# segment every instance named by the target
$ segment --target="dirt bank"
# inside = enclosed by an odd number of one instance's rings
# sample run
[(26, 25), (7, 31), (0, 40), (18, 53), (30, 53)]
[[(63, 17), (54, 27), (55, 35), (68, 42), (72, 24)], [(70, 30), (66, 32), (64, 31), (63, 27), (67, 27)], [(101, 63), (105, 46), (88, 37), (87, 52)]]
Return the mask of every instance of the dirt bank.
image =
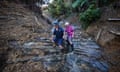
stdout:
[(117, 33), (120, 33), (120, 21), (110, 21), (107, 19), (112, 18), (120, 18), (120, 9), (118, 8), (114, 8), (112, 4), (111, 6), (102, 8), (103, 12), (101, 17), (99, 21), (96, 22), (91, 24), (91, 25), (86, 31), (87, 33), (94, 37), (99, 44), (100, 45), (103, 47), (105, 53), (105, 57), (103, 58), (107, 59), (111, 67), (109, 71), (110, 72), (118, 72), (120, 71), (119, 66), (120, 68), (120, 62), (119, 64), (120, 60), (120, 55), (119, 57), (120, 53), (120, 35)]
[[(46, 35), (46, 32), (49, 32), (46, 27), (47, 26), (49, 26), (45, 21), (39, 18), (40, 23), (39, 21), (38, 23), (38, 19), (34, 13), (28, 9), (24, 8), (21, 4), (17, 4), (12, 2), (10, 3), (6, 1), (0, 3), (0, 72), (2, 72), (4, 70), (6, 72), (8, 72), (5, 70), (9, 70), (11, 72), (15, 72), (17, 71), (12, 68), (16, 68), (17, 70), (16, 64), (11, 65), (7, 65), (6, 62), (8, 59), (9, 58), (15, 59), (16, 57), (16, 56), (20, 55), (21, 51), (17, 51), (13, 49), (9, 45), (8, 46), (9, 42), (14, 41), (12, 42), (16, 41), (19, 43), (17, 44), (22, 44), (26, 41), (29, 41), (35, 38), (36, 37), (49, 37), (47, 33)], [(39, 71), (43, 72), (44, 70), (41, 66), (41, 64), (39, 63), (31, 63), (30, 67), (29, 68), (33, 66), (31, 65), (38, 64), (39, 68)], [(21, 66), (21, 68), (24, 67), (29, 66), (26, 64), (27, 65), (20, 64), (22, 63), (18, 63), (19, 67)], [(9, 69), (5, 69), (8, 67), (10, 66), (11, 68)], [(34, 72), (32, 71), (36, 72), (34, 70), (30, 70), (29, 72), (31, 71)], [(12, 52), (13, 50), (13, 54)], [(29, 62), (28, 64), (30, 64)], [(5, 68), (3, 67), (7, 67)], [(33, 69), (35, 69), (34, 67)], [(24, 72), (26, 72), (25, 70)], [(35, 52), (36, 54), (36, 51)], [(27, 68), (26, 69), (27, 71)]]

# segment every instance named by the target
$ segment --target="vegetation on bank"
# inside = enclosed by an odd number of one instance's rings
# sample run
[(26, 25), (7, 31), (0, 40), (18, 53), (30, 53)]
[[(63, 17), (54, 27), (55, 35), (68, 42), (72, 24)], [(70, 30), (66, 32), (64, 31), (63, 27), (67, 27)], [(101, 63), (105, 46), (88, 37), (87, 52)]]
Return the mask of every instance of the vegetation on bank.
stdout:
[(94, 21), (98, 20), (100, 18), (101, 14), (100, 8), (99, 7), (103, 5), (107, 5), (108, 4), (107, 1), (109, 0), (68, 0), (70, 1), (62, 0), (54, 0), (54, 1), (53, 3), (49, 5), (49, 11), (53, 17), (59, 18), (61, 15), (68, 16), (70, 16), (72, 12), (73, 13), (77, 13), (79, 16), (79, 20), (82, 24), (82, 28), (84, 29), (88, 29), (86, 28)]

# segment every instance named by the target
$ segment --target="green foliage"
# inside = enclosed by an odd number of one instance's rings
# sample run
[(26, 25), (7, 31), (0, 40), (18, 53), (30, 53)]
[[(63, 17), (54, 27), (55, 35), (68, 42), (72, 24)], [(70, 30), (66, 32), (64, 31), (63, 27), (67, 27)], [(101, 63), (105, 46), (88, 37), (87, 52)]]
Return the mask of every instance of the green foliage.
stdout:
[(80, 13), (80, 17), (79, 18), (82, 23), (83, 23), (82, 26), (85, 30), (90, 24), (92, 22), (96, 20), (100, 17), (100, 9), (95, 7), (95, 5), (93, 4), (91, 5), (90, 5), (88, 9), (84, 12)]
[(56, 17), (60, 17), (59, 16), (64, 14), (66, 9), (65, 5), (63, 0), (56, 0), (51, 4), (49, 6), (49, 12), (50, 12), (52, 16)]
[(88, 3), (88, 0), (76, 0), (72, 5), (73, 8), (81, 7), (86, 3)]
[(80, 0), (76, 0), (72, 5), (73, 8), (75, 8), (79, 6), (80, 2)]
[[(97, 20), (100, 16), (101, 15), (100, 10), (101, 9), (97, 8), (97, 0), (74, 0), (76, 1), (73, 0), (73, 2), (64, 2), (64, 0), (54, 0), (54, 1), (51, 5), (50, 3), (49, 10), (49, 11), (53, 17), (58, 17), (62, 15), (69, 16), (73, 11), (72, 10), (78, 11), (77, 14), (79, 12), (80, 13), (79, 18), (79, 20), (83, 23), (82, 26), (85, 30), (92, 22)], [(80, 8), (82, 9), (79, 9)]]

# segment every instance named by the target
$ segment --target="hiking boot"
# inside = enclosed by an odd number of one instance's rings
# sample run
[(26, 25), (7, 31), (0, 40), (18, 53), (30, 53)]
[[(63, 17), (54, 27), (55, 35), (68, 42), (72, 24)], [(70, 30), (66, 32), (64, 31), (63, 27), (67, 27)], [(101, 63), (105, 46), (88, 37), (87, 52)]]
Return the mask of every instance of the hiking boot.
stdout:
[(71, 51), (75, 50), (74, 49), (74, 45), (72, 43), (71, 45)]
[(57, 46), (54, 42), (53, 45), (54, 48)]
[(63, 49), (63, 46), (60, 45), (59, 48), (62, 49)]
[(61, 52), (64, 53), (65, 53), (65, 50), (64, 49), (60, 49)]

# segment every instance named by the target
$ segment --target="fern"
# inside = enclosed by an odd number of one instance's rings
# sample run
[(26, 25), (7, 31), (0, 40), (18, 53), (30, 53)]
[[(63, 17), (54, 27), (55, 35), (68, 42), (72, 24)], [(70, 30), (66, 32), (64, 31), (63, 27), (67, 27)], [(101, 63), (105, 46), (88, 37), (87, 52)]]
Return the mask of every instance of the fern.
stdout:
[(73, 9), (74, 8), (78, 7), (81, 1), (80, 0), (76, 0), (72, 5)]
[(73, 8), (81, 7), (85, 4), (88, 3), (88, 0), (76, 0), (72, 5)]
[(89, 2), (87, 1), (89, 0), (82, 0), (81, 5), (80, 3), (80, 7), (83, 7), (84, 4)]
[(82, 23), (83, 23), (82, 26), (85, 30), (90, 24), (92, 22), (96, 20), (100, 17), (100, 9), (95, 7), (93, 4), (91, 5), (90, 5), (88, 9), (84, 12), (80, 13), (80, 17), (79, 18)]

